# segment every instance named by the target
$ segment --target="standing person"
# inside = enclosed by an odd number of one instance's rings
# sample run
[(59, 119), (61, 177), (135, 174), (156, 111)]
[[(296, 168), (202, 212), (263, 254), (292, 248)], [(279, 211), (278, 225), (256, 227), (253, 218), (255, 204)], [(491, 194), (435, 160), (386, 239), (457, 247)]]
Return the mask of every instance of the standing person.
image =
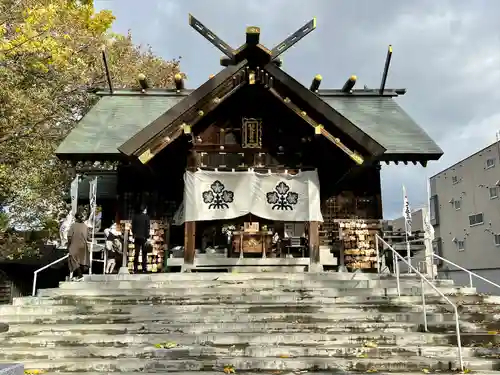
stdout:
[(121, 233), (119, 232), (115, 223), (113, 223), (111, 227), (103, 231), (106, 237), (106, 241), (105, 244), (107, 253), (108, 251), (108, 256), (105, 273), (109, 274), (113, 273), (116, 266), (122, 264), (123, 251)]
[(83, 219), (84, 216), (82, 211), (78, 211), (75, 215), (75, 221), (71, 226), (67, 235), (68, 241), (68, 248), (69, 254), (68, 263), (70, 272), (74, 275), (74, 280), (80, 280), (83, 276), (83, 274), (90, 265), (89, 247), (88, 243), (89, 237), (89, 230)]
[(147, 268), (147, 255), (146, 242), (150, 235), (150, 219), (147, 213), (147, 210), (145, 206), (142, 206), (139, 212), (135, 214), (132, 220), (132, 228), (131, 228), (134, 238), (134, 246), (135, 250), (134, 259), (134, 273), (138, 273), (139, 257), (140, 252), (142, 249), (142, 272), (146, 274)]

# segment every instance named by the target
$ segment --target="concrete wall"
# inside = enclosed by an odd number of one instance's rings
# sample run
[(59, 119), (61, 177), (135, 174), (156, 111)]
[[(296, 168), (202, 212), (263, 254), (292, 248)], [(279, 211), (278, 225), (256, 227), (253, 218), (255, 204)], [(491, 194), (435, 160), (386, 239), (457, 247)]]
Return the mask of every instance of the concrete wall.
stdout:
[[(457, 286), (469, 286), (470, 282), (469, 278), (469, 274), (463, 271), (457, 271), (451, 270), (448, 272), (439, 272), (440, 278), (447, 279), (452, 279)], [(478, 293), (482, 293), (496, 295), (500, 295), (500, 289), (473, 276), (473, 286), (477, 289)], [(500, 285), (500, 269), (493, 269), (491, 270), (477, 270), (473, 272), (477, 274), (488, 280)]]
[[(412, 232), (419, 231), (424, 231), (423, 226), (423, 210), (421, 209), (417, 209), (412, 212)], [(396, 219), (390, 221), (393, 227), (393, 230), (396, 231), (401, 230), (403, 233), (405, 229), (405, 221), (403, 216), (400, 217)]]
[[(434, 224), (436, 240), (440, 241), (439, 245), (443, 257), (469, 270), (485, 275), (500, 282), (500, 244), (495, 244), (495, 234), (499, 235), (496, 242), (500, 242), (500, 160), (499, 145), (495, 143), (434, 176), (430, 178), (431, 196), (431, 201), (437, 198), (436, 211), (437, 220)], [(458, 272), (449, 272), (451, 277), (461, 284), (468, 281), (468, 276)], [(470, 215), (483, 213), (483, 221), (479, 223), (470, 223)]]

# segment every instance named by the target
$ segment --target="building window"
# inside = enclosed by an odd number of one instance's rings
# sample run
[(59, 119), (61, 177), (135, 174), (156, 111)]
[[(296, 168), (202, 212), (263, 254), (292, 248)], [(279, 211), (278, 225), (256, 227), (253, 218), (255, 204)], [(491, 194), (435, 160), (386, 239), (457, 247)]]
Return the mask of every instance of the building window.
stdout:
[(493, 199), (498, 198), (498, 187), (492, 187), (490, 188), (489, 189), (489, 193), (490, 199)]
[(459, 251), (464, 251), (465, 249), (465, 241), (461, 240), (458, 240), (457, 243), (457, 247)]
[(479, 213), (477, 214), (469, 215), (469, 220), (470, 226), (473, 226), (483, 224), (483, 213)]
[(500, 246), (500, 234), (495, 234), (494, 237), (495, 246)]
[(431, 225), (435, 226), (439, 225), (439, 213), (438, 208), (439, 210), (439, 204), (438, 197), (439, 196), (435, 195), (430, 197), (430, 217)]
[(455, 210), (460, 210), (461, 208), (461, 200), (454, 200), (453, 202)]
[(495, 165), (495, 160), (494, 158), (490, 158), (486, 160), (486, 169), (493, 168)]
[(459, 181), (457, 176), (452, 176), (452, 182), (453, 184), (457, 184)]

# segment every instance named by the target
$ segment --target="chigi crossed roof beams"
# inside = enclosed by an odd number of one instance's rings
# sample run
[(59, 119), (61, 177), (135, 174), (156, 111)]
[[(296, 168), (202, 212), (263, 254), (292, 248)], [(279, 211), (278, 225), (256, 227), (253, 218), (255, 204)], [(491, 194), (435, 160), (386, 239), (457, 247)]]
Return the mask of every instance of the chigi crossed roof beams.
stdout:
[[(136, 156), (143, 164), (147, 162), (181, 135), (190, 133), (192, 128), (208, 114), (246, 85), (260, 85), (266, 88), (288, 108), (312, 127), (315, 134), (323, 136), (347, 154), (356, 164), (361, 165), (367, 159), (372, 161), (381, 160), (407, 161), (403, 156), (393, 153), (379, 137), (372, 137), (351, 121), (351, 116), (344, 116), (345, 111), (353, 110), (347, 106), (339, 110), (331, 106), (324, 93), (319, 96), (318, 91), (321, 81), (321, 76), (315, 76), (309, 90), (281, 69), (281, 62), (279, 56), (316, 28), (316, 19), (311, 20), (271, 50), (260, 44), (260, 29), (254, 26), (246, 28), (246, 42), (235, 50), (190, 14), (189, 24), (224, 54), (221, 63), (225, 68), (189, 94), (186, 98), (169, 109), (119, 147), (119, 151), (128, 156)], [(351, 76), (340, 90), (328, 90), (327, 97), (376, 97), (388, 99), (405, 93), (406, 89), (384, 89), (393, 49), (389, 46), (380, 89), (353, 90), (356, 80), (356, 76)], [(424, 158), (409, 155), (412, 161), (419, 161), (423, 164), (430, 160), (437, 160), (443, 153), (415, 123), (411, 125), (421, 132), (427, 143)], [(387, 138), (382, 124), (374, 124), (372, 133)], [(384, 108), (375, 101), (375, 107), (367, 107), (376, 117)], [(406, 131), (402, 129), (399, 139), (394, 140), (395, 145), (404, 141)], [(179, 75), (176, 79), (178, 88), (184, 88)], [(352, 148), (347, 147), (342, 139), (348, 140)]]
[[(314, 117), (333, 123), (342, 133), (348, 135), (370, 158), (384, 154), (385, 148), (363, 132), (320, 98), (313, 91), (309, 90), (279, 68), (281, 63), (278, 57), (316, 28), (316, 19), (311, 20), (282, 42), (270, 50), (259, 43), (260, 31), (259, 27), (248, 27), (246, 31), (246, 42), (236, 51), (190, 14), (189, 22), (192, 27), (209, 41), (225, 55), (221, 60), (221, 64), (227, 67), (195, 90), (184, 100), (166, 112), (122, 145), (119, 150), (127, 155), (134, 155), (145, 163), (184, 132), (188, 131), (208, 113), (217, 107), (245, 85), (262, 84), (286, 106), (314, 128), (315, 133), (324, 136), (343, 151), (359, 165), (365, 161), (361, 153), (350, 149), (339, 138), (334, 136), (321, 124)], [(350, 78), (344, 87), (343, 91), (351, 90), (356, 79)], [(315, 77), (313, 84), (315, 91), (319, 88), (320, 77)], [(307, 114), (312, 109), (316, 116)], [(302, 103), (302, 108), (295, 101)]]

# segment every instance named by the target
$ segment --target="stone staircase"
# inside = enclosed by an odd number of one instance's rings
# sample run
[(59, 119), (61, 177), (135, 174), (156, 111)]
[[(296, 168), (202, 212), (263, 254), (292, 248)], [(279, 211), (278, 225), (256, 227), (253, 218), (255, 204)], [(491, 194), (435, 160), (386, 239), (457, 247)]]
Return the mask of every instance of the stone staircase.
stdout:
[[(106, 374), (118, 372), (125, 373), (196, 372), (200, 375), (210, 375), (218, 373), (277, 374), (314, 372), (333, 373), (375, 372), (379, 373), (453, 373), (458, 367), (454, 316), (451, 307), (430, 288), (425, 289), (429, 332), (422, 332), (423, 322), (419, 279), (406, 275), (401, 282), (402, 297), (398, 297), (395, 278), (380, 278), (376, 275), (336, 273), (262, 273), (197, 273), (113, 276), (94, 275), (81, 282), (63, 282), (58, 289), (40, 290), (37, 297), (16, 298), (12, 306), (0, 306), (0, 323), (7, 324), (8, 331), (0, 334), (0, 363), (22, 362), (31, 372)], [(464, 360), (468, 372), (479, 374), (496, 374), (500, 367), (500, 336), (495, 334), (500, 325), (500, 297), (478, 295), (473, 288), (457, 288), (449, 280), (440, 280), (436, 285), (459, 306)]]

